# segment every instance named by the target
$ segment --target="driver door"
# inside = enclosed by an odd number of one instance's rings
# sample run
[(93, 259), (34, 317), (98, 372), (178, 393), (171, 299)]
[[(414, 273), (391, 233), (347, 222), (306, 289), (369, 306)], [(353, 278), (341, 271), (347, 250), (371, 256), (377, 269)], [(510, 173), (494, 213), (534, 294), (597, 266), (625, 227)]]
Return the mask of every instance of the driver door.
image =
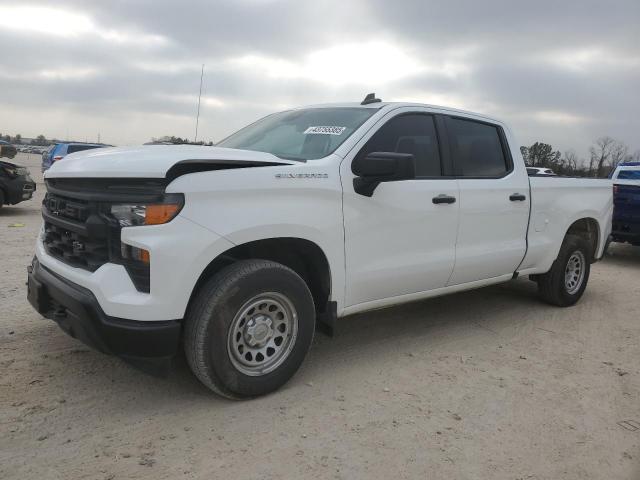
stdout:
[[(446, 286), (454, 268), (456, 237), (459, 219), (458, 180), (446, 177), (447, 169), (441, 160), (436, 117), (425, 109), (397, 109), (382, 118), (376, 129), (363, 138), (342, 162), (341, 171), (345, 233), (346, 281), (346, 307), (408, 294), (428, 291)], [(373, 152), (412, 153), (416, 162), (416, 179), (380, 183), (370, 198), (354, 192), (351, 163), (355, 159)], [(442, 195), (454, 200), (450, 203), (434, 203), (434, 198)]]

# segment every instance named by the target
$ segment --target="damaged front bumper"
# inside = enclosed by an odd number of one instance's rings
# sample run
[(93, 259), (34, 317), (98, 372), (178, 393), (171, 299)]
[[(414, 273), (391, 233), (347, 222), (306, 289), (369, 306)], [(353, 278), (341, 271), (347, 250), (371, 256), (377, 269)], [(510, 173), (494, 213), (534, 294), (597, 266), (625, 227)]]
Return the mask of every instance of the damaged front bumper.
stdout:
[(36, 257), (28, 268), (28, 299), (32, 306), (43, 316), (56, 322), (66, 333), (98, 351), (117, 356), (150, 373), (164, 374), (171, 359), (177, 352), (180, 338), (181, 324), (178, 320), (160, 321), (138, 321), (112, 317), (105, 314), (95, 297), (90, 291), (58, 275), (41, 264)]

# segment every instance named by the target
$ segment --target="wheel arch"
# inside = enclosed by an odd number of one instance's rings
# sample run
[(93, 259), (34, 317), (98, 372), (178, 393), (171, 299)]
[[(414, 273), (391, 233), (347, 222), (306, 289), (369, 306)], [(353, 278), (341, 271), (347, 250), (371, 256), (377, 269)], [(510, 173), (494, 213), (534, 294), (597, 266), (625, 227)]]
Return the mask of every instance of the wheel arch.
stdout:
[(600, 244), (600, 226), (598, 222), (595, 218), (586, 216), (576, 220), (567, 228), (564, 239), (568, 235), (576, 235), (585, 239), (591, 246), (591, 254), (590, 263), (594, 262), (596, 258)]
[(331, 296), (332, 281), (330, 265), (327, 256), (321, 247), (315, 242), (300, 237), (274, 237), (251, 241), (236, 245), (221, 253), (210, 262), (202, 271), (190, 295), (189, 306), (205, 282), (221, 269), (238, 261), (248, 259), (259, 259), (275, 261), (293, 269), (305, 282), (312, 294), (317, 314), (326, 314)]

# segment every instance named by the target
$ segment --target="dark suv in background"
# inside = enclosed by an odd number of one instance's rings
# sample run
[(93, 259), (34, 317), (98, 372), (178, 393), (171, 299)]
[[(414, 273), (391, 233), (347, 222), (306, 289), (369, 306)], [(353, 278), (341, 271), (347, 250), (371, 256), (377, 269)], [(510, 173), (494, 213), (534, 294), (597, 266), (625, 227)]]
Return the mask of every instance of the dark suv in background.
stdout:
[(0, 158), (2, 157), (6, 157), (11, 159), (15, 157), (17, 153), (17, 150), (15, 146), (3, 140), (0, 140)]
[(43, 172), (49, 169), (53, 163), (62, 159), (67, 155), (73, 153), (85, 150), (106, 147), (111, 145), (92, 143), (65, 142), (63, 143), (58, 143), (47, 153), (43, 154), (42, 163), (42, 172)]
[(0, 209), (4, 205), (14, 205), (23, 201), (31, 199), (36, 189), (36, 185), (30, 176), (27, 168), (23, 166), (0, 160)]

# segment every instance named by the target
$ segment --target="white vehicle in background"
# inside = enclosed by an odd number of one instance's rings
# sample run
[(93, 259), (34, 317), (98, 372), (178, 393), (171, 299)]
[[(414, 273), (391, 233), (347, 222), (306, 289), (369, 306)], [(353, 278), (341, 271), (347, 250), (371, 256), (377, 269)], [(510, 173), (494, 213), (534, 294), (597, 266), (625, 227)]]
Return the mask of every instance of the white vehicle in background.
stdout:
[(96, 149), (74, 154), (53, 165), (45, 177), (48, 192), (43, 204), (44, 223), (29, 272), (29, 301), (43, 316), (55, 320), (66, 332), (99, 350), (139, 364), (166, 364), (182, 342), (191, 369), (206, 386), (231, 399), (263, 395), (283, 385), (296, 372), (310, 347), (316, 324), (333, 327), (337, 319), (351, 314), (503, 282), (525, 275), (537, 282), (542, 299), (557, 306), (570, 306), (579, 300), (586, 288), (591, 264), (601, 257), (610, 230), (612, 207), (610, 180), (529, 177), (515, 138), (507, 125), (487, 116), (447, 108), (411, 103), (384, 103), (370, 95), (363, 102), (304, 107), (270, 115), (231, 135), (217, 146), (150, 146)]
[(548, 175), (555, 176), (556, 174), (552, 170), (548, 168), (536, 167), (526, 167), (527, 173), (530, 175)]

